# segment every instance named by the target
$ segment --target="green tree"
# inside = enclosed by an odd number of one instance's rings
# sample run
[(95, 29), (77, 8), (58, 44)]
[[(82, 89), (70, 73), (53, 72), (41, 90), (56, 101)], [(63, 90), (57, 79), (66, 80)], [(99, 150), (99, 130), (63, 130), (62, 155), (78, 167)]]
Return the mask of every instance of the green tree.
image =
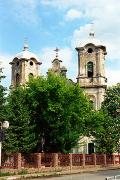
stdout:
[(77, 143), (80, 136), (84, 134), (86, 124), (85, 123), (87, 120), (91, 111), (91, 106), (87, 97), (78, 84), (76, 84), (61, 76), (56, 75), (49, 73), (47, 77), (39, 77), (35, 78), (31, 77), (29, 82), (23, 87), (18, 87), (10, 92), (8, 99), (7, 110), (8, 118), (10, 125), (7, 138), (4, 144), (4, 150), (14, 152), (22, 152), (24, 153), (37, 151), (54, 152), (69, 152)]
[[(112, 153), (116, 151), (119, 151), (120, 129), (120, 113), (117, 112), (120, 107), (120, 84), (115, 85), (117, 86), (113, 86), (109, 88), (108, 89), (106, 92), (105, 99), (102, 105), (100, 112), (98, 112), (98, 117), (97, 115), (96, 122), (91, 126), (94, 126), (91, 131), (95, 138), (96, 138), (95, 143), (96, 141), (97, 151), (99, 152), (108, 153)], [(97, 122), (97, 127), (96, 125)]]
[(91, 110), (91, 106), (88, 99), (84, 94), (79, 85), (72, 82), (63, 77), (49, 73), (47, 77), (39, 77), (35, 79), (31, 77), (30, 81), (27, 85), (27, 90), (29, 106), (31, 114), (31, 119), (36, 126), (36, 130), (35, 131), (38, 139), (37, 150), (41, 151), (41, 147), (45, 152), (69, 152), (71, 148), (75, 146), (80, 136), (83, 135), (85, 128), (85, 122), (88, 117)]
[(6, 89), (4, 86), (3, 88), (2, 81), (5, 77), (3, 74), (2, 69), (1, 67), (0, 69), (0, 121), (2, 121), (6, 119), (5, 114), (5, 108), (6, 96), (5, 98), (6, 93)]
[(114, 117), (118, 117), (120, 114), (120, 113), (117, 112), (118, 109), (120, 109), (120, 83), (118, 83), (118, 84), (109, 88), (108, 89), (106, 92), (105, 99), (102, 106), (102, 109), (106, 109), (107, 110), (109, 115), (114, 118)]
[(27, 101), (26, 95), (27, 97), (26, 91), (24, 87), (18, 87), (15, 89), (11, 90), (11, 91), (8, 97), (8, 102), (6, 107), (7, 111), (7, 119), (9, 120), (10, 126), (8, 130), (7, 129), (7, 133), (5, 141), (3, 144), (4, 151), (9, 152), (17, 152), (28, 153), (32, 151), (36, 146), (35, 132), (34, 131), (35, 125), (31, 124), (31, 121), (29, 113), (29, 109), (26, 99)]

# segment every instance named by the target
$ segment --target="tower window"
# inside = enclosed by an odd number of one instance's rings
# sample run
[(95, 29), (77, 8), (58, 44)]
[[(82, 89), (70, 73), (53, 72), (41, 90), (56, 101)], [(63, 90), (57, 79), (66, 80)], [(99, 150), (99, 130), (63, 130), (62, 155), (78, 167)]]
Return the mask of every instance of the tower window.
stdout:
[(33, 66), (33, 62), (31, 61), (30, 60), (30, 65)]
[(20, 83), (20, 76), (17, 72), (16, 77), (16, 85), (19, 85)]
[(87, 65), (87, 74), (89, 78), (92, 77), (93, 77), (93, 62), (88, 62)]
[(19, 61), (18, 60), (16, 64), (17, 64), (18, 67), (19, 65)]
[(86, 52), (91, 53), (93, 52), (93, 49), (92, 48), (88, 48), (88, 51)]

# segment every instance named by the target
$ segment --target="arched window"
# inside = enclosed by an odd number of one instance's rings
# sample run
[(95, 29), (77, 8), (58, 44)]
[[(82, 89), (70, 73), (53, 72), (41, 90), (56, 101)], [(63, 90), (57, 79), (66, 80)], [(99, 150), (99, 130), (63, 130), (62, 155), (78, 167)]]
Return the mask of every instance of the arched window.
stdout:
[(30, 65), (33, 66), (33, 61), (30, 61)]
[(19, 85), (20, 83), (20, 76), (17, 72), (16, 77), (16, 85)]
[(88, 78), (93, 77), (93, 62), (88, 62), (87, 65), (87, 76), (90, 77)]
[(31, 73), (30, 72), (29, 77), (33, 77), (33, 73)]

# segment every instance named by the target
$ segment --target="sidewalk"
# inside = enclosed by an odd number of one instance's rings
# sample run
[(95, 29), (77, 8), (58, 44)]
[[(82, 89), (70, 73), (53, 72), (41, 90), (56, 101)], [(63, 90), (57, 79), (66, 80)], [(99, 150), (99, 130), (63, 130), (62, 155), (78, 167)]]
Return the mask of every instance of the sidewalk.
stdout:
[(111, 166), (107, 167), (96, 167), (80, 168), (74, 168), (65, 170), (61, 170), (61, 171), (56, 169), (56, 171), (54, 168), (54, 171), (48, 172), (39, 172), (28, 174), (20, 175), (8, 176), (0, 177), (0, 180), (12, 180), (16, 179), (19, 180), (32, 178), (45, 177), (57, 176), (64, 175), (73, 174), (82, 173), (95, 172), (100, 171), (111, 170), (120, 169), (120, 166), (112, 167), (114, 166)]

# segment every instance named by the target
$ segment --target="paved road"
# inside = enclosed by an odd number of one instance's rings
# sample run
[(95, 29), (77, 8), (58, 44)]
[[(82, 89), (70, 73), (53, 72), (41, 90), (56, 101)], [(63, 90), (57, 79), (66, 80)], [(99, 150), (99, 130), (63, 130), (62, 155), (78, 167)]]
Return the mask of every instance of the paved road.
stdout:
[(68, 175), (57, 177), (44, 178), (32, 179), (28, 179), (31, 180), (105, 180), (105, 177), (111, 176), (120, 175), (120, 170), (110, 170), (106, 171), (100, 171), (95, 173), (93, 172), (89, 173), (85, 173), (79, 174)]

